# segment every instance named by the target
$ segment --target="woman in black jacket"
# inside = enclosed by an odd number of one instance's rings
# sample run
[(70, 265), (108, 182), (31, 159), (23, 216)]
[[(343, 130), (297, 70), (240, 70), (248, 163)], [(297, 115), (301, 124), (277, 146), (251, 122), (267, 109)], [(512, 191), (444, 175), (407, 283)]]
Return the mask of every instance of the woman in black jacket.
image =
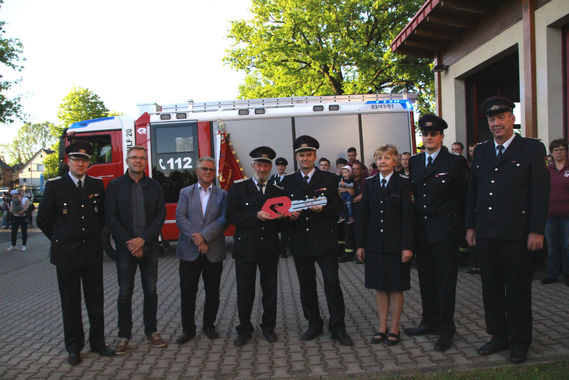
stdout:
[[(413, 231), (413, 209), (411, 201), (411, 185), (409, 180), (394, 172), (398, 157), (397, 148), (392, 145), (386, 145), (377, 149), (374, 154), (379, 173), (367, 179), (356, 223), (357, 255), (360, 260), (365, 262), (365, 287), (376, 290), (376, 298), (379, 320), (379, 328), (371, 339), (371, 343), (376, 344), (385, 341), (387, 345), (396, 345), (399, 341), (399, 323), (404, 300), (403, 291), (410, 288), (410, 262), (414, 242)], [(389, 310), (391, 314), (391, 324), (388, 335), (387, 323)]]

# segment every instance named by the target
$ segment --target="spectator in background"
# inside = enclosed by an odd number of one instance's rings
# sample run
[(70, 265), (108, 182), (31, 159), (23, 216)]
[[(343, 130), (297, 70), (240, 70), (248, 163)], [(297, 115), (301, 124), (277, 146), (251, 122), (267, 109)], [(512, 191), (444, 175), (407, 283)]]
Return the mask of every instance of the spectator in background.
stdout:
[(565, 285), (569, 286), (569, 164), (567, 158), (568, 141), (564, 139), (556, 139), (551, 142), (549, 149), (554, 159), (554, 163), (548, 166), (551, 186), (550, 193), (548, 217), (546, 223), (545, 234), (548, 245), (547, 272), (546, 277), (541, 280), (541, 284), (550, 284), (558, 281), (558, 277), (561, 271), (564, 276)]
[(319, 159), (319, 169), (323, 171), (329, 171), (329, 170), (331, 166), (330, 162), (327, 158), (323, 157)]
[(410, 175), (409, 166), (409, 159), (411, 155), (410, 152), (403, 152), (401, 155), (401, 162), (400, 162), (402, 170), (400, 171), (402, 172), (398, 173), (406, 176), (408, 176)]
[(11, 197), (8, 191), (2, 193), (2, 200), (3, 224), (2, 229), (6, 229), (10, 228), (11, 220), (11, 215), (9, 211), (10, 201), (11, 203)]
[(349, 165), (345, 165), (342, 169), (342, 177), (338, 184), (338, 190), (344, 206), (341, 214), (338, 219), (338, 223), (342, 223), (343, 221), (347, 219), (347, 224), (351, 224), (354, 220), (353, 213), (353, 191), (349, 191), (354, 189), (354, 181), (352, 175), (352, 167)]
[(341, 157), (336, 160), (336, 172), (339, 181), (342, 176), (342, 170), (343, 166), (347, 164), (348, 162), (347, 160)]
[[(353, 189), (349, 189), (352, 196), (352, 202), (355, 206), (361, 201), (364, 188), (365, 177), (363, 174), (363, 164), (357, 159), (352, 165), (352, 170), (354, 185)], [(344, 228), (344, 233), (345, 245), (343, 254), (340, 259), (340, 262), (351, 261), (354, 259), (355, 248), (355, 224), (351, 224), (345, 223)], [(358, 216), (358, 208), (354, 207), (354, 221)], [(361, 264), (362, 262), (356, 259), (356, 264)]]
[(357, 159), (357, 152), (355, 147), (349, 147), (347, 151), (348, 163), (352, 166), (355, 162), (359, 162), (363, 170), (362, 174), (365, 179), (368, 175), (368, 170), (366, 166), (361, 162)]
[(268, 182), (274, 185), (279, 186), (280, 186), (283, 179), (286, 174), (286, 170), (288, 163), (288, 161), (283, 157), (278, 157), (275, 161), (275, 165), (277, 169), (277, 173), (274, 174), (270, 176)]
[(24, 196), (24, 192), (21, 188), (20, 190), (11, 190), (12, 199), (10, 204), (9, 211), (12, 215), (11, 232), (11, 246), (7, 248), (8, 252), (16, 249), (17, 235), (18, 228), (21, 227), (22, 239), (22, 244), (21, 251), (26, 251), (27, 233), (28, 221), (27, 216), (27, 212), (29, 208), (30, 202), (28, 198)]
[(464, 151), (464, 144), (458, 141), (456, 142), (454, 142), (451, 146), (451, 152), (454, 154), (462, 156)]

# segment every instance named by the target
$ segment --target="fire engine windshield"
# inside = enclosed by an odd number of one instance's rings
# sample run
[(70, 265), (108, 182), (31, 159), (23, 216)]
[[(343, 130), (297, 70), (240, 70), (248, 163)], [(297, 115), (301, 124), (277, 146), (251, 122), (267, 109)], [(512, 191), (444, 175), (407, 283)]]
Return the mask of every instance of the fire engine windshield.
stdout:
[(153, 146), (152, 153), (152, 167), (153, 177), (162, 184), (166, 202), (177, 202), (180, 190), (184, 187), (191, 185), (197, 181), (195, 169), (198, 157), (197, 156), (198, 149), (197, 144), (197, 122), (186, 122), (188, 123), (165, 124), (157, 126), (151, 130), (152, 136), (151, 141)]

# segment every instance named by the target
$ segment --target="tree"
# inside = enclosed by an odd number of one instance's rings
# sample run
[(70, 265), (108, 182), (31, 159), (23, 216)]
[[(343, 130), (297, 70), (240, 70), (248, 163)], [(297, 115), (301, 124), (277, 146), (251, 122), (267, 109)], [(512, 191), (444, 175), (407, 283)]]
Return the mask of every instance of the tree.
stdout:
[(44, 122), (42, 123), (30, 124), (28, 123), (23, 125), (19, 130), (16, 136), (10, 145), (9, 155), (11, 164), (25, 163), (31, 159), (40, 149), (46, 149), (55, 142), (56, 139), (50, 134), (53, 126), (50, 122)]
[[(2, 68), (0, 72), (5, 72), (8, 70), (21, 71), (23, 67), (20, 63), (23, 59), (21, 55), (23, 51), (23, 46), (19, 39), (15, 38), (4, 38), (4, 28), (5, 22), (0, 20), (0, 63)], [(20, 102), (20, 97), (18, 96), (11, 99), (4, 94), (19, 82), (19, 80), (6, 80), (0, 73), (0, 123), (11, 123), (17, 118), (23, 118), (23, 114)], [(0, 0), (0, 8), (4, 1)]]
[(423, 3), (423, 0), (396, 1), (392, 0), (252, 0), (252, 19), (233, 21), (228, 37), (234, 40), (233, 48), (228, 51), (224, 60), (234, 68), (246, 71), (245, 83), (239, 87), (240, 96), (245, 98), (320, 95), (356, 93), (376, 93), (410, 91), (418, 93), (420, 106), (428, 108), (434, 94), (434, 86), (430, 60), (401, 56), (391, 52), (390, 43)]
[[(51, 130), (52, 136), (59, 138), (65, 128), (76, 122), (109, 116), (109, 111), (99, 96), (87, 88), (77, 87), (73, 87), (69, 93), (63, 99), (59, 107), (58, 117), (62, 123), (58, 126), (53, 126)], [(60, 163), (58, 154), (49, 156), (44, 162), (48, 178), (55, 176), (59, 171)], [(59, 147), (57, 143), (51, 148), (57, 152)]]
[(78, 87), (74, 87), (64, 98), (59, 108), (58, 117), (62, 123), (61, 130), (73, 123), (86, 120), (104, 117), (108, 115), (109, 111), (104, 104), (104, 103), (97, 94), (86, 88)]

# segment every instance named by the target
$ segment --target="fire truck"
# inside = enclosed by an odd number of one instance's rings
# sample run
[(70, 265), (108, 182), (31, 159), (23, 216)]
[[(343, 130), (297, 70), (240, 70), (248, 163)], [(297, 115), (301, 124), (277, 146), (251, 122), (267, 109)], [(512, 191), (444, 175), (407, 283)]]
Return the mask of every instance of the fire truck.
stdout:
[[(345, 155), (348, 147), (356, 147), (360, 158), (366, 164), (373, 162), (373, 153), (378, 146), (389, 143), (396, 145), (400, 152), (413, 152), (415, 145), (412, 94), (367, 94), (356, 95), (296, 97), (207, 102), (192, 102), (161, 106), (154, 103), (137, 105), (141, 114), (136, 120), (125, 116), (106, 117), (74, 123), (65, 130), (60, 141), (60, 161), (63, 162), (65, 147), (76, 139), (86, 140), (92, 143), (94, 152), (88, 174), (102, 179), (105, 185), (111, 180), (124, 174), (126, 169), (125, 159), (129, 148), (136, 145), (146, 147), (149, 156), (146, 174), (162, 183), (168, 214), (160, 237), (163, 242), (176, 241), (179, 233), (175, 219), (175, 210), (180, 190), (196, 182), (196, 164), (199, 157), (212, 155), (217, 161), (217, 184), (227, 190), (233, 181), (253, 175), (249, 164), (242, 165), (240, 159), (248, 163), (248, 152), (259, 145), (271, 146), (279, 156), (287, 159), (289, 172), (297, 169), (292, 146), (296, 137), (304, 134), (314, 136), (320, 143), (317, 157), (326, 157), (332, 162)], [(113, 258), (117, 254), (109, 232), (105, 230), (103, 238), (106, 253)]]

